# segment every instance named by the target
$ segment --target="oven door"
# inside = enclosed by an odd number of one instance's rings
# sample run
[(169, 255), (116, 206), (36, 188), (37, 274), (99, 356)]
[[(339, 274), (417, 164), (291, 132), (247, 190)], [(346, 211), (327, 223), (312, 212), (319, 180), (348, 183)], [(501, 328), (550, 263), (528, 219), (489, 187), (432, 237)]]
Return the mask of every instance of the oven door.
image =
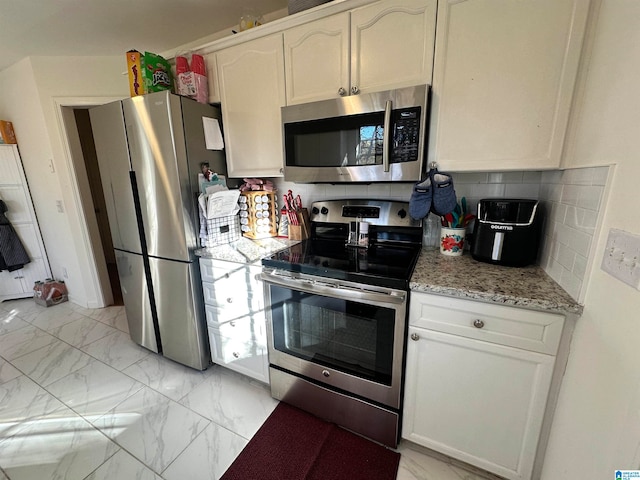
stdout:
[(387, 288), (352, 283), (268, 269), (262, 272), (266, 299), (269, 341), (268, 346), (270, 364), (280, 369), (351, 394), (366, 400), (370, 400), (399, 410), (406, 315), (406, 292)]

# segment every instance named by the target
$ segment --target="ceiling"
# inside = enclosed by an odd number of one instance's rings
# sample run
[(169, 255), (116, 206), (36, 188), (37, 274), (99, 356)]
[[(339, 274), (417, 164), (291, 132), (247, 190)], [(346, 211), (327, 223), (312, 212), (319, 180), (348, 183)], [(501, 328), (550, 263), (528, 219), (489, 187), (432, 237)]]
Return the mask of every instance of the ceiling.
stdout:
[(27, 56), (87, 56), (120, 55), (131, 49), (160, 53), (224, 30), (236, 29), (244, 8), (252, 8), (256, 15), (264, 15), (287, 7), (287, 0), (64, 0), (0, 0), (0, 71)]

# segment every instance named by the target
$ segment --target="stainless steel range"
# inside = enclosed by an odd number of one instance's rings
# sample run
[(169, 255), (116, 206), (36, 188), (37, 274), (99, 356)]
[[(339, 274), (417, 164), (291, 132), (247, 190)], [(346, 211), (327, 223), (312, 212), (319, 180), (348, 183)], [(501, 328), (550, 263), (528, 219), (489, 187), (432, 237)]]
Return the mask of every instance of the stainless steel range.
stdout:
[(269, 362), (272, 396), (394, 448), (399, 438), (409, 281), (421, 249), (422, 225), (408, 216), (408, 203), (370, 200), (333, 200), (313, 203), (311, 214), (311, 238), (264, 259), (262, 276), (267, 304)]

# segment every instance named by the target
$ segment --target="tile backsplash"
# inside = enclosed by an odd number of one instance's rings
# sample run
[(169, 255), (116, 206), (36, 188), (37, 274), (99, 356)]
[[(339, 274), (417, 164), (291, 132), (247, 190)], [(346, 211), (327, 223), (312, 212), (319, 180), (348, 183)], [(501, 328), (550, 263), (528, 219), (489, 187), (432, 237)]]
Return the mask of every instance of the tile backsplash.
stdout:
[[(571, 170), (453, 173), (454, 187), (458, 198), (465, 197), (475, 213), (479, 199), (493, 197), (510, 198), (526, 198), (540, 200), (546, 213), (543, 239), (539, 255), (539, 265), (577, 301), (584, 289), (584, 281), (591, 247), (609, 173), (609, 167), (592, 167)], [(280, 193), (290, 190), (302, 197), (305, 207), (318, 200), (349, 198), (368, 198), (403, 201), (410, 201), (413, 183), (385, 183), (365, 185), (355, 184), (334, 185), (330, 184), (298, 184), (274, 178), (274, 182)], [(438, 225), (437, 221), (425, 222), (425, 243), (432, 243), (440, 234), (427, 231), (427, 225)]]

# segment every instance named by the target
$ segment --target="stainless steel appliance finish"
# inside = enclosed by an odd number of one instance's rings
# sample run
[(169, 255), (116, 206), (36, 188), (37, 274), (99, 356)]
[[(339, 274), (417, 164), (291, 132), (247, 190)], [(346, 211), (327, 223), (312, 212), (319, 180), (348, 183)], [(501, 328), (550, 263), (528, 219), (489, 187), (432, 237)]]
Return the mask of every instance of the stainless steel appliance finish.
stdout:
[[(420, 250), (421, 226), (406, 214), (408, 203), (358, 199), (315, 202), (311, 209), (312, 226), (310, 239), (263, 259), (262, 279), (265, 293), (271, 389), (273, 396), (392, 447), (397, 445), (402, 405), (403, 369), (409, 280)], [(346, 242), (353, 217), (371, 223), (371, 245), (367, 248), (351, 248)]]
[(195, 369), (206, 369), (210, 362), (198, 262), (193, 252), (198, 246), (197, 194), (200, 163), (207, 162), (212, 170), (225, 174), (226, 168), (222, 152), (206, 150), (202, 117), (220, 118), (219, 109), (168, 93), (167, 91), (127, 99), (91, 109), (90, 114), (111, 232), (119, 262), (118, 268), (131, 336), (136, 343)]
[[(311, 103), (282, 107), (283, 138), (285, 164), (284, 171), (285, 180), (302, 183), (329, 182), (363, 182), (416, 181), (421, 178), (424, 153), (426, 145), (427, 113), (429, 102), (429, 85), (418, 86), (367, 94), (360, 94)], [(306, 134), (311, 134), (306, 151), (297, 157), (296, 150), (304, 139), (289, 131), (300, 126)], [(382, 138), (364, 141), (360, 136), (364, 131), (361, 127), (376, 132), (382, 131)], [(369, 156), (360, 160), (361, 151), (372, 147), (371, 143), (376, 143), (375, 161)], [(414, 108), (412, 113), (400, 110)], [(359, 160), (346, 160), (355, 155)]]

